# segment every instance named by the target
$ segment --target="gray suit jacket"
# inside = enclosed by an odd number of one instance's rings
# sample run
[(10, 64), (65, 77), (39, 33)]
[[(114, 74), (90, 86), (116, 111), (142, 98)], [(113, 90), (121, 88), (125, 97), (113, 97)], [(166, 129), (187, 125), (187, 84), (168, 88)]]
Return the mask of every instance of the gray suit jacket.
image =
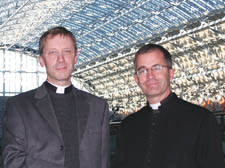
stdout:
[[(6, 107), (6, 112), (3, 123), (3, 160), (4, 168), (64, 168), (64, 159), (65, 153), (63, 147), (64, 146), (61, 133), (53, 108), (50, 98), (44, 85), (34, 90), (9, 98)], [(75, 107), (78, 119), (78, 131), (79, 152), (80, 168), (109, 168), (109, 138), (108, 105), (105, 100), (102, 99), (90, 94), (79, 90), (73, 87), (73, 91), (75, 99)]]

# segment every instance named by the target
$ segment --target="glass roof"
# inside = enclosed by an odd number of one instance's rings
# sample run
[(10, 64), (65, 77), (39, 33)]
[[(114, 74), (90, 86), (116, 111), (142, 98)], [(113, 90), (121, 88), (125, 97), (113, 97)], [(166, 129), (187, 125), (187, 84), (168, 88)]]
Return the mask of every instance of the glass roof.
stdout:
[(90, 92), (106, 99), (112, 112), (115, 107), (119, 107), (121, 114), (129, 114), (141, 108), (146, 102), (145, 97), (135, 83), (133, 77), (133, 58), (135, 53), (142, 45), (150, 42), (162, 45), (170, 51), (173, 56), (173, 66), (177, 72), (171, 84), (173, 91), (180, 97), (190, 102), (201, 105), (207, 104), (208, 100), (213, 101), (215, 105), (224, 97), (225, 93), (225, 10), (225, 0), (5, 0), (0, 2), (0, 49), (9, 49), (37, 55), (38, 43), (41, 34), (48, 29), (55, 26), (64, 26), (73, 32), (77, 39), (79, 53), (75, 71), (73, 73), (73, 79), (79, 82)]
[(152, 39), (164, 33), (175, 29), (182, 28), (185, 24), (189, 24), (203, 18), (207, 15), (212, 15), (219, 11), (224, 11), (225, 4), (225, 0), (138, 0), (59, 0), (6, 0), (0, 2), (0, 46), (6, 48), (14, 48), (31, 49), (36, 52), (38, 48), (38, 41), (42, 33), (51, 27), (60, 25), (66, 27), (74, 33), (77, 39), (79, 54), (77, 67), (81, 66), (96, 60), (96, 59), (109, 56), (141, 43), (147, 39)]

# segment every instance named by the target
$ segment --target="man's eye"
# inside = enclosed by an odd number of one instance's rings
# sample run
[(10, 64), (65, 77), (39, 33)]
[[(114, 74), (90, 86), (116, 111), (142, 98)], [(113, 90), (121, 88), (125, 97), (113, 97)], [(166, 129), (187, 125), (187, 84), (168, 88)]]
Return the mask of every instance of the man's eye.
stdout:
[(146, 69), (139, 69), (138, 72), (141, 73), (145, 73), (146, 71)]
[(56, 55), (58, 53), (55, 51), (49, 51), (49, 55)]
[(162, 69), (161, 65), (156, 65), (151, 68), (154, 70), (161, 70)]
[(72, 53), (71, 50), (65, 50), (62, 52), (66, 55), (68, 55)]

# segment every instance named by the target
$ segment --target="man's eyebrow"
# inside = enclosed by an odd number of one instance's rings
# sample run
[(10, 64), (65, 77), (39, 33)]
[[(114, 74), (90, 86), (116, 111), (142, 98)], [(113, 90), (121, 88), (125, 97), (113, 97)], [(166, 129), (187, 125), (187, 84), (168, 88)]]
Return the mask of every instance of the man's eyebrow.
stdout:
[(144, 68), (146, 68), (146, 66), (141, 66), (136, 69), (138, 70)]
[(50, 48), (47, 50), (58, 50), (55, 48)]

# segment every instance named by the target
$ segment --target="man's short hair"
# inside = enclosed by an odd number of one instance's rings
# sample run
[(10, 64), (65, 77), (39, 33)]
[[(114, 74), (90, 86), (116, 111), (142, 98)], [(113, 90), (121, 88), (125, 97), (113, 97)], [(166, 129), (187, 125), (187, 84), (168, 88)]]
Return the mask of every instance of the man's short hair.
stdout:
[(163, 47), (161, 45), (155, 44), (150, 43), (150, 44), (145, 45), (140, 48), (136, 53), (133, 61), (135, 70), (136, 70), (136, 60), (139, 55), (147, 53), (154, 50), (160, 50), (162, 52), (167, 63), (167, 66), (171, 68), (172, 68), (172, 59), (171, 55), (168, 50), (167, 50)]
[(58, 35), (70, 37), (74, 44), (74, 47), (75, 51), (77, 50), (76, 39), (72, 32), (68, 30), (64, 27), (62, 27), (58, 26), (60, 27), (55, 27), (50, 29), (44, 33), (41, 37), (39, 41), (39, 54), (42, 55), (43, 53), (44, 46), (47, 39), (47, 38), (51, 37), (49, 38), (52, 38)]

